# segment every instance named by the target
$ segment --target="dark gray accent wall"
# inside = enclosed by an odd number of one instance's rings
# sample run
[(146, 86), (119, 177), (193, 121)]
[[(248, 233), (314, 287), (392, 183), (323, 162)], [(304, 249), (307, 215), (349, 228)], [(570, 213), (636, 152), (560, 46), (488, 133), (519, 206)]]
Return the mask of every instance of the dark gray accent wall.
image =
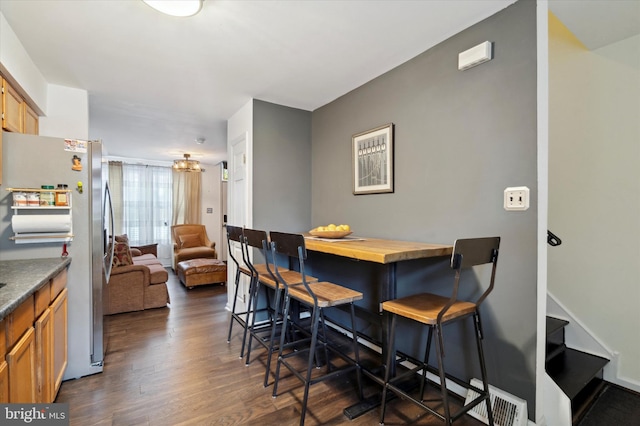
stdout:
[[(522, 0), (430, 49), (417, 57), (313, 112), (312, 119), (312, 226), (330, 223), (349, 223), (355, 235), (437, 243), (452, 243), (456, 238), (500, 235), (502, 242), (495, 289), (482, 309), (488, 371), (493, 385), (527, 400), (531, 419), (535, 413), (535, 393), (537, 246), (537, 163), (536, 2)], [(356, 196), (352, 194), (352, 135), (391, 122), (395, 124), (395, 193)], [(408, 262), (398, 268), (399, 296), (412, 292), (433, 290), (444, 291), (451, 278), (446, 267), (430, 263)], [(458, 53), (485, 41), (493, 42), (494, 59), (467, 71), (457, 71)], [(508, 212), (503, 209), (503, 192), (506, 187), (523, 185), (531, 189), (531, 206), (526, 212)], [(445, 360), (464, 377), (477, 376), (477, 370), (467, 366), (466, 355), (453, 345)], [(411, 350), (413, 344), (405, 340), (403, 349)], [(466, 279), (472, 287), (477, 284), (473, 276)], [(473, 348), (469, 339), (463, 352)], [(372, 277), (363, 271), (363, 282)], [(355, 282), (358, 276), (348, 276)]]
[(279, 105), (254, 99), (253, 118), (253, 226), (257, 229), (297, 232), (310, 229), (311, 207), (311, 112)]

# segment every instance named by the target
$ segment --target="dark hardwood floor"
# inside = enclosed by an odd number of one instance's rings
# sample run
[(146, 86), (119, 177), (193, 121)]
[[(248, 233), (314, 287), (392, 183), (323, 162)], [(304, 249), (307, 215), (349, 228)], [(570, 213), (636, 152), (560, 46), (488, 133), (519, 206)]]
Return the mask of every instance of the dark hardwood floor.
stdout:
[[(226, 309), (226, 287), (218, 285), (202, 286), (187, 291), (170, 270), (169, 288), (171, 303), (169, 307), (107, 317), (105, 332), (109, 338), (103, 373), (64, 382), (55, 402), (70, 404), (70, 425), (298, 425), (302, 395), (301, 383), (291, 376), (280, 381), (278, 398), (271, 398), (272, 386), (265, 389), (262, 385), (265, 366), (264, 349), (256, 345), (250, 366), (239, 359), (241, 328), (235, 324), (231, 344), (226, 343), (229, 315)], [(311, 386), (306, 425), (378, 425), (378, 408), (351, 421), (343, 415), (343, 409), (357, 402), (354, 375), (350, 374)], [(385, 425), (441, 425), (441, 421), (423, 412), (409, 402), (397, 399), (389, 401)], [(380, 387), (365, 379), (365, 397), (376, 393)], [(474, 426), (483, 424), (466, 415), (457, 425)], [(365, 350), (364, 356), (378, 356)]]

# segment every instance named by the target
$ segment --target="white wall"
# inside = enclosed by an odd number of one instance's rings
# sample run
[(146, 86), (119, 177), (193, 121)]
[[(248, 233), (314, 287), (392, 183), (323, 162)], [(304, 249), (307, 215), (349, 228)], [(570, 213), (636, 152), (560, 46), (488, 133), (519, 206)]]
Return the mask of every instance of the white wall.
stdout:
[(0, 70), (11, 82), (22, 95), (31, 101), (30, 104), (39, 114), (46, 113), (47, 95), (47, 82), (33, 62), (1, 12), (0, 13)]
[[(216, 243), (215, 247), (218, 255), (218, 259), (225, 260), (220, 256), (223, 252), (222, 245), (227, 243), (222, 237), (222, 214), (220, 206), (221, 188), (221, 164), (213, 165), (201, 164), (205, 171), (202, 175), (201, 216), (201, 222), (206, 228), (207, 235), (211, 241)], [(207, 213), (207, 208), (211, 209), (211, 213)]]
[(619, 355), (614, 382), (640, 392), (640, 342), (638, 331), (640, 312), (637, 307), (640, 294), (640, 35), (589, 52), (557, 19), (550, 19), (550, 93), (549, 228), (563, 240), (563, 245), (548, 249), (548, 291), (565, 306), (609, 348)]
[(48, 86), (47, 107), (48, 115), (39, 118), (39, 135), (44, 136), (60, 137), (85, 140), (89, 140), (89, 123), (88, 92), (85, 90), (50, 84)]
[[(227, 212), (228, 216), (228, 224), (241, 226), (251, 227), (253, 223), (250, 213), (252, 210), (252, 177), (253, 117), (253, 99), (251, 99), (228, 120), (227, 125), (227, 145), (229, 177), (227, 194), (228, 194)], [(233, 189), (233, 182), (234, 178), (233, 173), (234, 168), (233, 143), (244, 137), (246, 138), (246, 166), (247, 174), (246, 178), (247, 186), (243, 196), (246, 210), (244, 216), (234, 210), (234, 199), (237, 195)], [(229, 261), (227, 271), (227, 289), (228, 295), (226, 309), (231, 311), (233, 303), (235, 288), (234, 282), (236, 270), (234, 263)], [(238, 311), (243, 310), (239, 306)], [(246, 292), (246, 281), (244, 287)]]
[[(246, 159), (246, 166), (247, 174), (246, 178), (248, 183), (246, 196), (248, 204), (246, 207), (246, 212), (252, 212), (252, 187), (251, 183), (253, 178), (252, 171), (253, 133), (253, 98), (237, 112), (227, 121), (227, 150), (228, 156), (229, 182), (232, 183), (233, 179), (233, 169), (232, 146), (233, 142), (246, 135), (246, 150), (247, 154)], [(241, 224), (242, 226), (251, 227), (253, 223), (250, 213), (247, 213), (248, 217), (244, 218), (234, 217), (235, 213), (233, 210), (233, 192), (230, 185), (228, 193), (228, 222), (231, 224)]]
[(88, 128), (89, 124), (88, 111), (88, 94), (86, 90), (71, 88), (47, 83), (42, 75), (5, 19), (4, 15), (0, 11), (0, 70), (3, 74), (40, 114), (39, 125), (39, 134), (43, 136), (62, 137), (88, 140)]
[[(546, 384), (551, 380), (547, 377), (545, 365), (546, 355), (547, 270), (548, 268), (546, 234), (548, 227), (548, 189), (549, 121), (548, 123), (549, 87), (548, 69), (549, 65), (548, 40), (548, 3), (544, 1), (538, 1), (536, 10), (537, 68), (537, 168), (538, 186), (537, 209), (538, 214), (537, 233), (537, 293), (536, 377), (535, 401), (536, 405), (534, 419), (537, 424), (544, 424), (546, 414), (549, 409), (548, 389), (552, 388)], [(558, 391), (554, 385), (554, 392)]]

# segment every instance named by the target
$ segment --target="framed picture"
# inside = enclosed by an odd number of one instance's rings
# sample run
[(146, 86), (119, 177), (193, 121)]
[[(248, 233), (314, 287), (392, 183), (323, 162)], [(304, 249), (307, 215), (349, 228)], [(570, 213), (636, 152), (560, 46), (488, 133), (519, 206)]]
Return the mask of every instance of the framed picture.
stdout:
[(394, 142), (393, 137), (393, 124), (392, 123), (364, 132), (352, 136), (353, 163), (353, 195), (394, 192), (393, 179), (394, 174), (393, 159)]

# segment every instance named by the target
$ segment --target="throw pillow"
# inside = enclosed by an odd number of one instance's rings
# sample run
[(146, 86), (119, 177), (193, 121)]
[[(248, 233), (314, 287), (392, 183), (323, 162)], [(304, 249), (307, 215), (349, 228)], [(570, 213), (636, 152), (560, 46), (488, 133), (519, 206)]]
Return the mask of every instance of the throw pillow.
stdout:
[(114, 255), (112, 265), (114, 267), (125, 266), (133, 264), (132, 258), (129, 246), (127, 243), (120, 242), (116, 242), (114, 249)]
[(181, 248), (188, 248), (199, 247), (204, 245), (199, 234), (184, 234), (179, 237), (181, 245)]
[(116, 242), (127, 243), (127, 244), (129, 243), (128, 236), (127, 234), (123, 234), (121, 235), (117, 235), (114, 237)]

